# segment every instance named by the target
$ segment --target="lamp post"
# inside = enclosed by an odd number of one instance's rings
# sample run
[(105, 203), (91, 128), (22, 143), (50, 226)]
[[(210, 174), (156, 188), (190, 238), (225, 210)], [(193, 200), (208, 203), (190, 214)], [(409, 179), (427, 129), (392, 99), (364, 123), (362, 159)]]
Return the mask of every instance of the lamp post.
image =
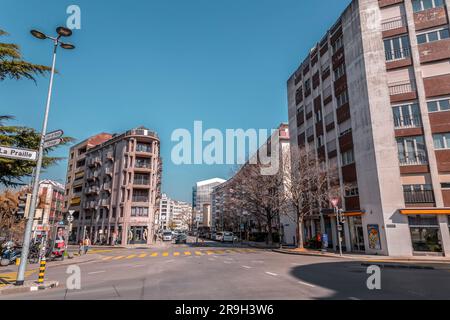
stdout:
[(23, 286), (24, 282), (26, 266), (29, 252), (29, 248), (37, 200), (39, 188), (40, 171), (42, 166), (44, 147), (45, 138), (47, 131), (47, 124), (50, 107), (53, 83), (55, 71), (56, 59), (58, 44), (61, 48), (70, 50), (76, 48), (71, 44), (60, 41), (61, 37), (68, 37), (72, 35), (72, 31), (70, 29), (63, 27), (58, 27), (56, 31), (58, 35), (55, 37), (50, 37), (39, 31), (35, 30), (31, 30), (31, 34), (35, 37), (41, 40), (51, 39), (53, 43), (53, 58), (48, 93), (40, 141), (37, 162), (35, 170), (30, 208), (23, 240), (23, 246), (21, 256), (20, 264), (17, 276), (16, 283), (17, 286)]

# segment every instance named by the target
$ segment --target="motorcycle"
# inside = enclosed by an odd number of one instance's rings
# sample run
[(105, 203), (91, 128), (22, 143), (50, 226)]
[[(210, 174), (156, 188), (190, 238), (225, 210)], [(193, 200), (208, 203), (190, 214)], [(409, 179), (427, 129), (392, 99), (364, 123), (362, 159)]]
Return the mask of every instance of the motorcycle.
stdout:
[(21, 252), (20, 248), (15, 247), (14, 242), (10, 241), (7, 241), (3, 246), (4, 248), (1, 254), (1, 258), (0, 263), (1, 266), (7, 266), (16, 262), (17, 258), (20, 258)]

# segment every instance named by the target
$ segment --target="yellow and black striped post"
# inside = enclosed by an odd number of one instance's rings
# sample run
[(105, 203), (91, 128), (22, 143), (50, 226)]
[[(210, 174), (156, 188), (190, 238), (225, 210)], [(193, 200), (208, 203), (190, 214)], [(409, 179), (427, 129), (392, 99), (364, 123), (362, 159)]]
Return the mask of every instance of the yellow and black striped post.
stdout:
[(46, 267), (46, 260), (45, 256), (41, 259), (40, 263), (39, 274), (38, 280), (38, 284), (43, 284), (44, 282), (45, 273)]

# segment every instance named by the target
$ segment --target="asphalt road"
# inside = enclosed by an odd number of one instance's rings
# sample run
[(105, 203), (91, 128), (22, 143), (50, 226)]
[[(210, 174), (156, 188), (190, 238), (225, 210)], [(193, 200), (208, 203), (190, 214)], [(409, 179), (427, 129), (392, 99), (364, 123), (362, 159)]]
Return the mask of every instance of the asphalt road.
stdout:
[(0, 299), (141, 299), (156, 300), (160, 299), (175, 300), (265, 300), (269, 299), (298, 300), (321, 299), (359, 300), (376, 299), (450, 299), (450, 268), (444, 267), (434, 270), (402, 269), (385, 268), (381, 270), (381, 290), (368, 290), (366, 283), (369, 276), (366, 267), (359, 262), (333, 258), (287, 255), (251, 248), (236, 248), (213, 243), (205, 248), (196, 248), (189, 245), (171, 245), (154, 249), (115, 249), (97, 251), (102, 256), (98, 260), (78, 265), (81, 271), (81, 290), (69, 290), (66, 285), (68, 266), (55, 266), (48, 269), (46, 278), (61, 282), (58, 288), (40, 292), (6, 296), (0, 296)]

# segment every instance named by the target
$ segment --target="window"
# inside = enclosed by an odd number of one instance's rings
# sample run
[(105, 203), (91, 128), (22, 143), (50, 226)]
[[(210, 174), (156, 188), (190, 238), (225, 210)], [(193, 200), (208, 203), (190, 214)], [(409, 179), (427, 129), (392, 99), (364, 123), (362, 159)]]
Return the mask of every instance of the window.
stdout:
[(341, 154), (342, 164), (342, 166), (345, 166), (354, 163), (354, 154), (353, 149), (348, 151), (347, 151)]
[(442, 252), (442, 241), (441, 236), (440, 229), (437, 217), (433, 215), (418, 215), (416, 216), (410, 216), (408, 217), (413, 249), (416, 252)]
[(337, 149), (336, 140), (336, 139), (333, 140), (327, 143), (327, 151), (330, 152), (335, 151)]
[(336, 97), (337, 102), (337, 106), (338, 108), (347, 103), (348, 101), (348, 95), (347, 91), (344, 91), (343, 93)]
[(386, 57), (386, 61), (390, 61), (395, 60), (404, 59), (410, 56), (410, 45), (408, 36), (400, 36), (402, 37), (398, 37), (384, 40), (385, 52)]
[(434, 134), (433, 137), (434, 141), (434, 145), (435, 149), (450, 149), (450, 133), (446, 133), (442, 134)]
[(449, 31), (448, 27), (443, 29), (437, 30), (417, 35), (417, 40), (419, 45), (420, 44), (427, 43), (441, 40), (446, 39), (450, 37)]
[(343, 76), (346, 73), (345, 64), (342, 64), (334, 71), (335, 79), (336, 80)]
[(438, 7), (442, 7), (444, 4), (443, 0), (412, 0), (413, 7), (413, 11), (416, 12)]
[(132, 207), (131, 210), (131, 216), (134, 217), (148, 217), (149, 211), (148, 212), (148, 207)]
[(397, 143), (399, 155), (399, 160), (401, 165), (418, 165), (427, 163), (426, 149), (424, 140), (424, 136), (414, 136), (410, 137), (403, 137), (397, 139)]
[(142, 158), (136, 158), (135, 168), (145, 168), (150, 169), (151, 167), (150, 159)]
[(326, 114), (325, 120), (325, 124), (328, 125), (332, 124), (334, 121), (334, 115), (335, 114), (331, 113), (327, 115)]
[(315, 112), (315, 122), (318, 123), (322, 121), (322, 114), (321, 110), (317, 110), (319, 111)]
[(343, 38), (342, 36), (340, 37), (335, 41), (337, 42), (334, 42), (332, 46), (332, 51), (334, 55), (343, 45)]
[(134, 191), (133, 189), (133, 193), (132, 200), (134, 202), (148, 202), (149, 198), (148, 197), (149, 195), (148, 190), (141, 190), (135, 189)]
[(450, 182), (445, 182), (447, 183), (441, 183), (441, 188), (444, 189), (450, 189)]
[(350, 186), (352, 187), (346, 188), (345, 193), (345, 197), (354, 197), (359, 195), (359, 190), (357, 186)]
[(424, 204), (435, 203), (434, 194), (433, 189), (431, 184), (419, 184), (415, 185), (404, 185), (403, 188), (405, 203), (408, 204)]
[(136, 147), (136, 151), (138, 152), (142, 152), (151, 153), (151, 146), (150, 144), (138, 143), (137, 143)]
[(419, 106), (416, 102), (412, 104), (393, 106), (394, 124), (396, 128), (409, 127), (420, 127), (422, 123), (421, 120)]
[(447, 99), (444, 99), (432, 101), (427, 102), (428, 110), (429, 112), (448, 111), (450, 110), (450, 100), (449, 98), (445, 98)]
[(305, 90), (305, 92), (307, 92), (311, 90), (311, 81), (312, 80), (308, 79), (304, 81), (306, 82), (304, 84)]
[(323, 135), (319, 136), (318, 136), (316, 140), (317, 142), (317, 148), (319, 148), (323, 146), (324, 144), (324, 142)]

